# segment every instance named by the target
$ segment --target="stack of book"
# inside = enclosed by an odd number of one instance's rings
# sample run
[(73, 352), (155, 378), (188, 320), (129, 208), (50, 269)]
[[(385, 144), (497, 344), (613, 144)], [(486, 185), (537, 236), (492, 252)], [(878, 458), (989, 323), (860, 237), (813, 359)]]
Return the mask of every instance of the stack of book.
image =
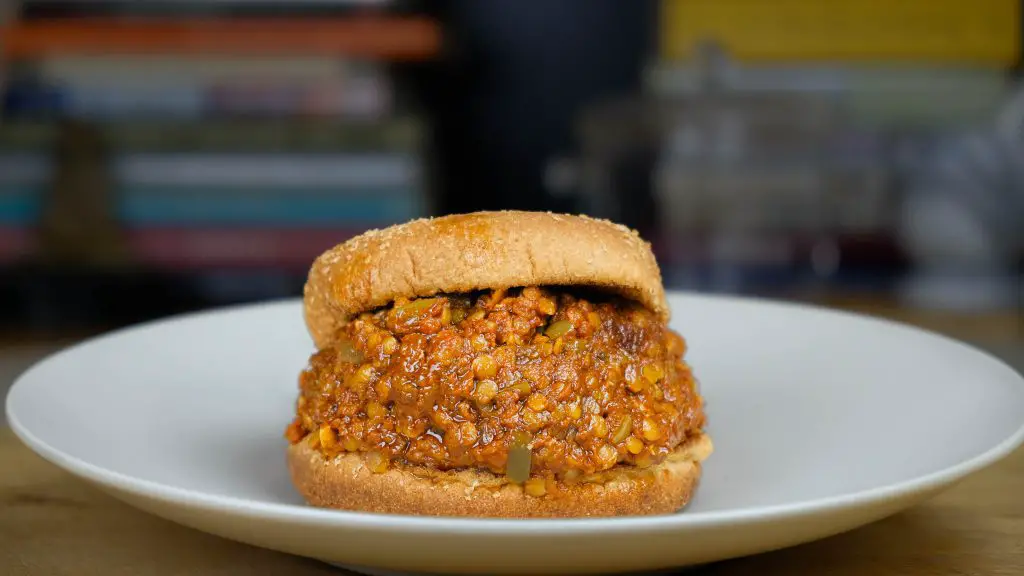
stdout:
[[(32, 256), (39, 241), (36, 224), (102, 179), (110, 188), (103, 201), (118, 224), (125, 251), (135, 263), (178, 271), (268, 270), (303, 271), (321, 251), (360, 232), (429, 214), (431, 202), (424, 173), (424, 124), (398, 91), (388, 65), (393, 60), (429, 59), (439, 48), (437, 25), (404, 9), (389, 13), (390, 1), (274, 2), (25, 2), (21, 20), (0, 33), (3, 50), (16, 64), (5, 72), (4, 120), (0, 125), (0, 262)], [(67, 119), (88, 123), (99, 137), (103, 153), (83, 153), (105, 173), (100, 180), (80, 165), (87, 160), (60, 148)], [(87, 183), (76, 183), (79, 174), (89, 174)]]
[(383, 226), (424, 215), (425, 211), (418, 164), (412, 155), (388, 150), (366, 150), (347, 153), (326, 152), (322, 153), (160, 154), (144, 153), (121, 156), (114, 168), (119, 193), (121, 221), (129, 225), (129, 240), (135, 254), (146, 261), (176, 266), (262, 266), (304, 268), (319, 251), (368, 228)]
[(52, 56), (41, 60), (34, 66), (11, 74), (5, 96), (5, 108), (8, 115), (44, 117), (68, 116), (94, 120), (118, 120), (158, 116), (183, 120), (213, 117), (306, 117), (348, 120), (379, 120), (392, 112), (391, 84), (385, 70), (371, 63), (345, 62), (329, 57), (230, 58), (220, 57), (198, 59), (186, 56)]
[(38, 202), (44, 193), (49, 177), (49, 163), (44, 156), (23, 151), (0, 152), (0, 262), (17, 260), (26, 256), (31, 252), (33, 243), (32, 229), (38, 214)]
[(910, 262), (900, 239), (900, 211), (908, 182), (934, 147), (958, 131), (988, 125), (1011, 91), (1008, 71), (1020, 61), (1021, 7), (1020, 0), (983, 0), (970, 4), (953, 0), (908, 0), (890, 3), (855, 0), (750, 2), (746, 0), (661, 0), (658, 51), (647, 72), (647, 93), (641, 102), (596, 107), (587, 118), (589, 166), (610, 166), (590, 195), (613, 208), (628, 203), (635, 189), (605, 190), (616, 181), (615, 163), (633, 166), (641, 153), (650, 169), (649, 185), (654, 201), (652, 232), (666, 276), (673, 285), (728, 291), (760, 291), (767, 285), (805, 283), (812, 286), (846, 277), (897, 274)]

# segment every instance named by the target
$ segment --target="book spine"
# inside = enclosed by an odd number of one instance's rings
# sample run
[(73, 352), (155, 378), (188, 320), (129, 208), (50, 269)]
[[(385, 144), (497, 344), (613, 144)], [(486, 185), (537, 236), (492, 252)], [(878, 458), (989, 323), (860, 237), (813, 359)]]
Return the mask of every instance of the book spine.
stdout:
[[(419, 181), (418, 164), (411, 155), (389, 154), (332, 154), (314, 155), (283, 154), (125, 154), (117, 157), (112, 165), (117, 204), (111, 207), (127, 225), (257, 225), (276, 226), (301, 225), (328, 226), (332, 225), (381, 226), (425, 215), (426, 201)], [(50, 161), (40, 154), (0, 155), (0, 223), (27, 224), (36, 220), (53, 170)]]
[(221, 193), (214, 189), (190, 189), (189, 194), (161, 193), (137, 189), (122, 189), (120, 196), (120, 216), (123, 222), (133, 226), (174, 224), (188, 226), (214, 225), (311, 226), (356, 225), (381, 226), (423, 216), (422, 204), (417, 195), (403, 189), (390, 189), (347, 191), (335, 194), (306, 194), (299, 192), (273, 193), (254, 192), (241, 196)]
[(103, 16), (189, 17), (279, 17), (292, 14), (306, 16), (337, 17), (368, 9), (393, 9), (397, 5), (406, 6), (410, 3), (406, 0), (289, 0), (285, 3), (278, 0), (164, 0), (160, 1), (114, 0), (32, 0), (22, 3), (21, 18), (27, 20), (41, 19), (48, 20)]
[(0, 190), (5, 186), (18, 185), (34, 185), (44, 183), (51, 177), (52, 163), (47, 155), (31, 153), (10, 153), (8, 154), (0, 154)]
[(373, 187), (408, 186), (417, 184), (419, 179), (419, 164), (413, 156), (400, 154), (365, 154), (353, 153), (331, 154), (123, 154), (114, 161), (114, 177), (120, 182), (131, 185), (188, 186), (215, 186), (338, 187)]
[(40, 189), (27, 186), (20, 186), (0, 185), (0, 226), (30, 226), (38, 219), (40, 213), (41, 193)]
[[(386, 121), (350, 123), (330, 121), (308, 121), (289, 119), (248, 119), (244, 122), (225, 120), (191, 121), (170, 121), (153, 119), (111, 122), (98, 125), (105, 139), (114, 149), (128, 149), (139, 152), (151, 152), (185, 150), (200, 154), (208, 150), (213, 154), (225, 151), (267, 153), (287, 150), (291, 153), (323, 153), (349, 150), (411, 153), (419, 149), (422, 132), (421, 124), (411, 117), (395, 117)], [(0, 150), (17, 151), (49, 149), (58, 135), (55, 122), (23, 119), (6, 119), (0, 125)]]
[(343, 82), (323, 82), (300, 84), (284, 81), (267, 80), (253, 81), (223, 81), (210, 84), (198, 84), (193, 82), (148, 84), (117, 81), (108, 84), (72, 85), (61, 83), (24, 85), (16, 82), (6, 90), (4, 108), (9, 116), (71, 117), (99, 120), (123, 120), (163, 115), (183, 120), (197, 120), (212, 116), (233, 116), (283, 118), (294, 116), (368, 120), (382, 119), (392, 111), (391, 87), (382, 79), (364, 78)]
[(29, 255), (34, 251), (35, 243), (31, 230), (25, 227), (11, 226), (0, 223), (0, 263), (9, 262)]
[[(383, 226), (423, 216), (425, 212), (422, 200), (416, 195), (399, 190), (364, 190), (357, 194), (249, 194), (245, 196), (226, 195), (215, 190), (193, 190), (188, 194), (167, 194), (122, 190), (116, 210), (122, 222), (129, 226), (174, 224), (185, 226), (218, 225), (234, 226), (242, 225), (281, 226), (297, 225), (312, 226), (352, 225)], [(44, 191), (43, 187), (15, 186), (0, 186), (0, 225), (32, 225), (40, 217)]]
[(55, 55), (38, 59), (34, 70), (36, 77), (58, 85), (91, 86), (129, 83), (133, 85), (151, 85), (200, 84), (230, 80), (263, 79), (274, 78), (295, 83), (334, 81), (342, 80), (348, 70), (335, 58), (308, 56), (291, 56), (244, 58), (221, 56), (210, 56), (199, 59), (171, 55), (149, 54), (124, 54), (115, 56), (105, 55)]
[(236, 55), (266, 56), (287, 54), (384, 59), (399, 61), (417, 61), (436, 57), (441, 47), (441, 29), (437, 22), (428, 17), (363, 13), (352, 17), (336, 18), (283, 16), (276, 18), (245, 17), (227, 18), (192, 17), (158, 18), (89, 17), (70, 19), (21, 19), (0, 29), (0, 47), (9, 58), (34, 59), (60, 54), (162, 54), (211, 56)]
[(308, 268), (314, 259), (325, 250), (362, 232), (365, 228), (302, 229), (298, 228), (273, 229), (251, 228), (232, 229), (157, 227), (132, 229), (128, 233), (128, 242), (131, 253), (141, 261), (171, 269), (238, 268), (252, 267), (302, 270)]

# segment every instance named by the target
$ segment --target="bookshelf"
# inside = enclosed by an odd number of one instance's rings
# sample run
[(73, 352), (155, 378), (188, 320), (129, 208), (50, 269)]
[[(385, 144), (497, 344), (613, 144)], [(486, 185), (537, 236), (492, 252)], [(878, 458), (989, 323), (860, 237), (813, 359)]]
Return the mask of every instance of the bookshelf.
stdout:
[[(130, 321), (185, 309), (299, 294), (308, 265), (322, 250), (365, 230), (431, 214), (433, 204), (427, 159), (429, 126), (414, 96), (403, 91), (402, 72), (442, 56), (442, 27), (414, 3), (372, 0), (269, 2), (265, 0), (61, 2), (27, 1), (0, 23), (0, 56), (4, 65), (0, 125), (0, 278), (0, 323), (61, 329), (64, 322)], [(103, 304), (91, 315), (81, 292)]]
[(896, 2), (865, 0), (775, 0), (660, 0), (657, 30), (645, 76), (644, 93), (600, 102), (586, 110), (579, 121), (581, 194), (588, 211), (615, 219), (629, 214), (652, 239), (667, 283), (689, 289), (766, 294), (793, 291), (822, 292), (840, 283), (880, 292), (906, 291), (908, 302), (958, 306), (957, 302), (920, 298), (904, 288), (921, 275), (991, 275), (1001, 292), (986, 304), (1002, 306), (1019, 283), (1018, 247), (958, 237), (959, 244), (984, 246), (971, 255), (979, 262), (998, 261), (991, 269), (933, 270), (922, 264), (930, 250), (940, 254), (956, 225), (933, 225), (917, 239), (912, 207), (944, 196), (956, 199), (959, 225), (1001, 230), (1002, 222), (985, 214), (986, 206), (1016, 206), (1008, 174), (1019, 170), (1019, 141), (1002, 136), (1020, 128), (1006, 121), (1020, 92), (1022, 9), (1020, 0), (903, 0)]

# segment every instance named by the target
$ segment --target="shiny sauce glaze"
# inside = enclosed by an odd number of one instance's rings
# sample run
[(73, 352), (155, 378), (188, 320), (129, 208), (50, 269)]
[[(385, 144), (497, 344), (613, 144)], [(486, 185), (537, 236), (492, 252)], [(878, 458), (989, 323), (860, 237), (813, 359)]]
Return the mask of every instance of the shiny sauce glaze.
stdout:
[(693, 375), (684, 360), (686, 342), (652, 313), (634, 303), (607, 296), (582, 295), (574, 290), (531, 287), (395, 301), (392, 306), (361, 315), (341, 329), (333, 346), (315, 352), (300, 377), (296, 417), (285, 432), (292, 443), (307, 439), (328, 457), (342, 452), (362, 452), (370, 469), (380, 473), (396, 463), (438, 469), (485, 469), (518, 482), (583, 479), (622, 464), (645, 467), (662, 462), (682, 441), (702, 430), (705, 416)]

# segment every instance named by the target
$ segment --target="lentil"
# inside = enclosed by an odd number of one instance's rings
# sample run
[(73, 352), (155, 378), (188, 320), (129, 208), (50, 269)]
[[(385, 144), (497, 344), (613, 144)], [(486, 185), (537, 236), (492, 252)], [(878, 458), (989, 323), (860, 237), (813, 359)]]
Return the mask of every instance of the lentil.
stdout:
[(544, 495), (545, 481), (527, 483), (530, 478), (582, 479), (618, 465), (650, 466), (663, 460), (678, 444), (704, 427), (703, 404), (689, 368), (684, 361), (686, 342), (652, 313), (632, 303), (613, 297), (584, 298), (570, 290), (526, 288), (396, 301), (393, 306), (365, 313), (339, 330), (335, 345), (315, 352), (299, 379), (300, 394), (294, 420), (284, 434), (294, 444), (311, 434), (323, 453), (363, 452), (370, 471), (385, 471), (392, 462), (430, 466), (442, 470), (469, 468), (508, 474), (531, 494)]

